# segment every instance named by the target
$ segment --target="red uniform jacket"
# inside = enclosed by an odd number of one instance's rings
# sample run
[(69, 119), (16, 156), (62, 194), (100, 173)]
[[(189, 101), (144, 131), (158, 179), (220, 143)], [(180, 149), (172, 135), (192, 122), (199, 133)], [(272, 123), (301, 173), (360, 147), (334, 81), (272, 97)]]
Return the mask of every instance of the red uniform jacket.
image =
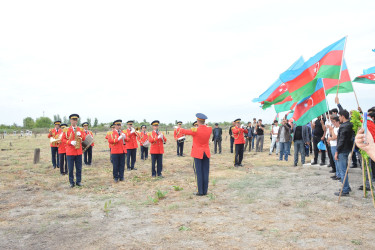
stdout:
[[(59, 145), (58, 150), (58, 154), (62, 154), (66, 153), (66, 144), (62, 142), (60, 142)], [(63, 130), (61, 129), (59, 129), (59, 137), (63, 132)]]
[(232, 132), (234, 139), (234, 144), (245, 144), (245, 142), (244, 133), (248, 134), (248, 130), (246, 129), (236, 127), (238, 126), (233, 126), (235, 127), (232, 127)]
[(137, 137), (136, 133), (138, 132), (135, 132), (131, 134), (131, 130), (130, 129), (126, 129), (126, 132), (124, 132), (126, 135), (125, 142), (126, 140), (127, 149), (133, 149), (138, 148)]
[[(85, 131), (87, 130), (84, 131), (86, 136), (89, 135), (93, 136), (91, 137), (94, 138), (92, 131), (89, 130)], [(90, 145), (93, 146), (94, 146), (94, 142)]]
[[(119, 135), (120, 136), (117, 131), (116, 130), (112, 132), (108, 132), (110, 133), (108, 136), (108, 142), (112, 145), (111, 148), (111, 154), (120, 154), (127, 153), (127, 148), (125, 144), (124, 146), (124, 141), (126, 140), (122, 139), (118, 140)], [(122, 131), (122, 133), (125, 133), (125, 131)]]
[[(107, 134), (105, 138), (107, 141), (108, 141), (109, 137), (110, 135), (111, 137), (112, 131), (109, 132), (107, 132)], [(108, 145), (109, 143), (109, 148), (112, 148), (112, 144), (108, 142)]]
[(174, 137), (176, 141), (177, 139), (182, 137), (186, 135), (182, 132), (182, 128), (176, 128), (174, 131)]
[[(75, 133), (72, 126), (68, 128), (65, 128), (63, 131), (63, 135), (61, 141), (61, 142), (66, 144), (66, 154), (67, 156), (72, 155), (82, 155), (82, 144), (79, 149), (75, 149), (75, 146), (71, 145), (71, 142), (76, 140), (75, 135)], [(81, 128), (77, 126), (76, 128), (81, 134), (82, 141), (84, 141), (86, 137), (83, 128)]]
[(142, 145), (144, 144), (147, 139), (148, 141), (148, 135), (145, 131), (145, 134), (144, 132), (140, 132), (138, 137), (137, 138), (140, 143), (140, 145), (144, 146)]
[[(57, 132), (56, 128), (53, 128), (51, 132), (49, 133), (48, 134), (48, 138), (54, 137), (53, 138), (57, 139), (58, 135), (60, 134), (59, 132), (63, 130), (61, 129), (60, 128)], [(59, 147), (59, 143), (58, 142), (54, 142), (49, 144), (51, 145), (49, 146), (54, 147)]]
[(194, 127), (188, 130), (186, 129), (181, 130), (187, 135), (192, 135), (193, 137), (193, 144), (191, 154), (191, 156), (195, 158), (202, 159), (203, 159), (204, 152), (209, 159), (210, 157), (210, 153), (209, 142), (212, 131), (212, 127), (204, 125), (201, 125), (197, 128)]
[[(154, 131), (148, 133), (148, 139), (151, 144), (150, 153), (151, 154), (163, 154), (164, 152), (164, 150), (163, 141), (166, 142), (167, 140), (163, 133), (163, 137), (163, 140), (161, 138), (159, 140), (157, 133)], [(159, 131), (159, 133), (162, 133), (162, 132)]]

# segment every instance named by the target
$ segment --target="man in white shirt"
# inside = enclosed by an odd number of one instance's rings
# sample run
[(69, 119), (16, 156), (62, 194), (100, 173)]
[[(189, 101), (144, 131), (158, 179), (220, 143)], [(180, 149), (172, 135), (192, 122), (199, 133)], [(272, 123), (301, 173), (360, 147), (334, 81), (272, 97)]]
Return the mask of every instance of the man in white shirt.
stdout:
[(276, 143), (276, 155), (278, 155), (279, 151), (279, 143), (277, 141), (277, 137), (279, 129), (279, 125), (277, 120), (274, 120), (274, 122), (271, 129), (271, 143), (269, 155), (272, 155), (272, 152), (275, 145)]

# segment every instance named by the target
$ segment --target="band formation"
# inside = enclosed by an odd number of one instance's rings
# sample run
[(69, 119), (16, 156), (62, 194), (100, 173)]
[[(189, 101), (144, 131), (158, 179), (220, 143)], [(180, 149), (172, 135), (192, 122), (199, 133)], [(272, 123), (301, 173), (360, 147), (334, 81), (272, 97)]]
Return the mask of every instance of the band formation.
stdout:
[[(167, 138), (159, 129), (159, 120), (151, 121), (152, 132), (146, 132), (147, 126), (143, 125), (139, 128), (133, 128), (134, 121), (126, 121), (127, 129), (122, 128), (123, 120), (115, 120), (111, 126), (111, 130), (106, 135), (105, 139), (107, 140), (110, 151), (110, 159), (113, 166), (113, 176), (114, 182), (124, 181), (125, 163), (128, 171), (137, 170), (135, 166), (138, 143), (140, 144), (141, 154), (141, 159), (146, 161), (150, 152), (151, 157), (151, 173), (152, 177), (162, 178), (164, 146), (167, 142)], [(69, 179), (70, 187), (82, 186), (82, 153), (84, 156), (84, 165), (91, 165), (92, 161), (92, 149), (94, 146), (94, 135), (88, 128), (88, 122), (81, 123), (82, 127), (78, 127), (79, 114), (73, 114), (69, 116), (71, 125), (63, 124), (59, 121), (54, 122), (55, 128), (49, 130), (48, 138), (50, 138), (52, 159), (53, 168), (59, 168), (61, 175), (69, 174)], [(217, 145), (221, 154), (221, 145), (222, 129), (215, 123), (215, 128), (205, 125), (207, 116), (201, 113), (197, 113), (195, 121), (191, 129), (183, 129), (181, 121), (177, 122), (177, 126), (174, 131), (174, 138), (177, 144), (177, 156), (182, 157), (184, 149), (184, 142), (187, 136), (192, 136), (193, 140), (191, 155), (194, 159), (194, 172), (196, 176), (197, 186), (197, 191), (195, 194), (199, 196), (207, 195), (209, 179), (210, 158), (211, 156), (209, 145), (209, 141), (212, 135), (212, 139), (215, 143), (215, 154), (217, 151)], [(236, 119), (230, 130), (231, 137), (235, 146), (235, 155), (234, 166), (238, 167), (242, 166), (242, 162), (244, 150), (245, 136), (248, 132), (248, 128), (241, 124), (241, 119)]]

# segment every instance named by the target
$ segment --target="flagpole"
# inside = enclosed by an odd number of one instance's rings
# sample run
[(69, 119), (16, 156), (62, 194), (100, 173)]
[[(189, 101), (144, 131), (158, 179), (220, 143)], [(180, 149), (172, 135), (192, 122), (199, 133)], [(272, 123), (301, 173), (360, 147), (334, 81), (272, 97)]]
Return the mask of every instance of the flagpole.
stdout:
[(343, 61), (344, 55), (345, 52), (347, 39), (348, 35), (347, 36), (346, 34), (345, 39), (344, 47), (342, 57), (341, 63), (342, 61), (340, 68), (339, 76), (338, 81), (337, 93), (336, 96), (338, 97), (339, 88), (340, 84), (341, 73), (342, 69), (341, 71)]
[[(353, 82), (351, 81), (353, 91), (357, 104), (358, 107), (360, 107), (358, 99), (354, 88)], [(347, 68), (348, 70), (348, 66), (346, 62)], [(341, 70), (340, 73), (341, 75)], [(341, 79), (341, 76), (340, 77)]]
[[(327, 99), (326, 91), (325, 88), (323, 79), (321, 79), (324, 91), (325, 98), (326, 104), (328, 111), (328, 118), (329, 122), (331, 122), (329, 112), (330, 111), (329, 106)], [(341, 69), (340, 72), (341, 74)]]

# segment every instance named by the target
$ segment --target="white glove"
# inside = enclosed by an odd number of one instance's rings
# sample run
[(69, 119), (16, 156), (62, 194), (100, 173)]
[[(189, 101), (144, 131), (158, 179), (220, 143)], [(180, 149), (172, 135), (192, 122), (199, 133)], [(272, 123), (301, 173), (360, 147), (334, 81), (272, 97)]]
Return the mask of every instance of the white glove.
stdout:
[(118, 137), (119, 142), (123, 137), (122, 135)]
[(163, 138), (163, 134), (161, 132), (158, 136), (159, 139)]
[(246, 126), (245, 125), (241, 125), (241, 128), (246, 129)]
[(122, 133), (121, 136), (125, 139), (126, 138), (126, 134)]
[(76, 141), (71, 141), (71, 145), (76, 146)]
[(135, 130), (132, 126), (131, 130), (131, 134), (132, 134), (136, 131)]
[(77, 133), (77, 136), (81, 136), (81, 132), (79, 130)]

